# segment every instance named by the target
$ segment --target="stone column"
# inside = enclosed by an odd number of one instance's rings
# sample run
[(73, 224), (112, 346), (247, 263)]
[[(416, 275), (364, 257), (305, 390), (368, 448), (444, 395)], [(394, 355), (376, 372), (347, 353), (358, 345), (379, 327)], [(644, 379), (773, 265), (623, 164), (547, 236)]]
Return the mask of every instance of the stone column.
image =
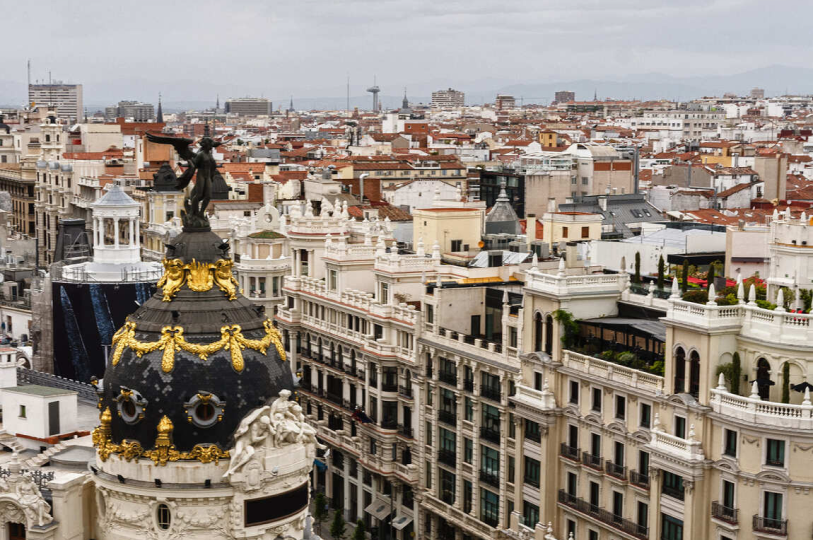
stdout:
[(117, 250), (118, 249), (120, 244), (119, 239), (120, 229), (119, 218), (117, 217), (115, 218), (114, 219), (114, 246)]
[(141, 245), (140, 240), (140, 222), (138, 218), (135, 218), (135, 245), (140, 248)]
[(661, 486), (661, 478), (659, 469), (650, 466), (648, 471), (650, 480), (649, 517), (649, 540), (659, 540), (661, 523), (659, 510), (660, 506)]
[(128, 221), (129, 225), (129, 229), (128, 244), (131, 247), (135, 245), (134, 238), (134, 233), (135, 229), (134, 222), (134, 218), (130, 218)]
[[(524, 473), (524, 438), (523, 419), (515, 415), (514, 419), (515, 431), (515, 474), (513, 483), (515, 487), (514, 496), (514, 511), (522, 514), (523, 502), (523, 495), (521, 487), (523, 485)], [(540, 508), (544, 507), (540, 503)]]

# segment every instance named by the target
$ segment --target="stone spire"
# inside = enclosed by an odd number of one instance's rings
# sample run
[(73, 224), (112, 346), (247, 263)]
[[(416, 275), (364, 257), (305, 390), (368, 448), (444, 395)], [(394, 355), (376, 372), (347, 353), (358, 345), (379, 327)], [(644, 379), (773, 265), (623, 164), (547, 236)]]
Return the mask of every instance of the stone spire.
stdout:
[(157, 111), (156, 120), (159, 124), (164, 122), (163, 116), (162, 105), (162, 97), (160, 91), (159, 94), (158, 106)]

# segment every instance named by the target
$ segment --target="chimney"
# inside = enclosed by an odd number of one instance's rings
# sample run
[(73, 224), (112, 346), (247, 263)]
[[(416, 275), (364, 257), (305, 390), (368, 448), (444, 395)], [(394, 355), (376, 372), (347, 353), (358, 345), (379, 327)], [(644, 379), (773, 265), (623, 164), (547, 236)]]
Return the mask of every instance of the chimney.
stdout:
[(535, 214), (527, 214), (526, 225), (526, 236), (528, 247), (536, 240), (536, 219)]
[(602, 211), (606, 212), (607, 210), (607, 197), (605, 196), (599, 196), (598, 199), (599, 205), (602, 210)]
[(551, 213), (556, 212), (557, 208), (556, 203), (556, 199), (554, 198), (549, 198), (548, 202), (547, 211)]

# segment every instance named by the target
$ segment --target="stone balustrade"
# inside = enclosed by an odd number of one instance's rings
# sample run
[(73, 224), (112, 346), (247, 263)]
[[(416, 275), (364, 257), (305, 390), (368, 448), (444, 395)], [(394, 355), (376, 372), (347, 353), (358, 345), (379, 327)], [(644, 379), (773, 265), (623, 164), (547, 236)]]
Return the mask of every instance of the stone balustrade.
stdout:
[(598, 378), (615, 382), (652, 394), (662, 394), (664, 390), (664, 378), (660, 376), (599, 359), (594, 357), (577, 353), (566, 349), (563, 354), (563, 366)]
[(620, 294), (626, 289), (629, 278), (628, 274), (589, 274), (568, 276), (564, 274), (564, 269), (560, 267), (560, 273), (556, 275), (552, 274), (545, 274), (533, 269), (526, 272), (526, 288), (531, 290), (559, 295), (582, 294), (613, 293)]
[(757, 395), (746, 397), (729, 393), (722, 385), (717, 388), (711, 390), (711, 400), (710, 404), (714, 412), (754, 425), (758, 425), (799, 430), (813, 430), (813, 405), (809, 402), (798, 405), (773, 402), (761, 400)]
[(690, 429), (689, 438), (683, 438), (670, 434), (662, 430), (657, 424), (657, 414), (656, 417), (656, 425), (651, 431), (651, 439), (649, 446), (653, 452), (656, 452), (681, 459), (687, 462), (696, 462), (705, 460), (701, 442), (694, 438), (693, 425)]

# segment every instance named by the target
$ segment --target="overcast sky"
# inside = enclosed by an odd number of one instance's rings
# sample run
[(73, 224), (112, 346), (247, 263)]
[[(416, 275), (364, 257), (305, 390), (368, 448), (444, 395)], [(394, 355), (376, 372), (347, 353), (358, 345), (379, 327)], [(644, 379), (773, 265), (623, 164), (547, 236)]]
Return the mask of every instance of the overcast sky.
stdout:
[(516, 82), (549, 82), (582, 79), (618, 79), (626, 75), (657, 72), (678, 76), (730, 74), (768, 65), (813, 66), (813, 49), (809, 45), (809, 25), (813, 5), (810, 1), (718, 0), (310, 0), (228, 0), (191, 2), (179, 0), (122, 2), (102, 0), (26, 2), (19, 0), (0, 0), (6, 56), (0, 77), (6, 90), (10, 81), (24, 89), (27, 56), (31, 58), (33, 79), (47, 79), (49, 69), (54, 78), (84, 83), (86, 102), (128, 98), (147, 99), (161, 88), (166, 99), (183, 100), (210, 99), (214, 90), (223, 97), (250, 94), (270, 97), (343, 95), (346, 78), (349, 74), (354, 96), (376, 77), (385, 93), (400, 94), (405, 84), (420, 94), (437, 87), (494, 88)]

